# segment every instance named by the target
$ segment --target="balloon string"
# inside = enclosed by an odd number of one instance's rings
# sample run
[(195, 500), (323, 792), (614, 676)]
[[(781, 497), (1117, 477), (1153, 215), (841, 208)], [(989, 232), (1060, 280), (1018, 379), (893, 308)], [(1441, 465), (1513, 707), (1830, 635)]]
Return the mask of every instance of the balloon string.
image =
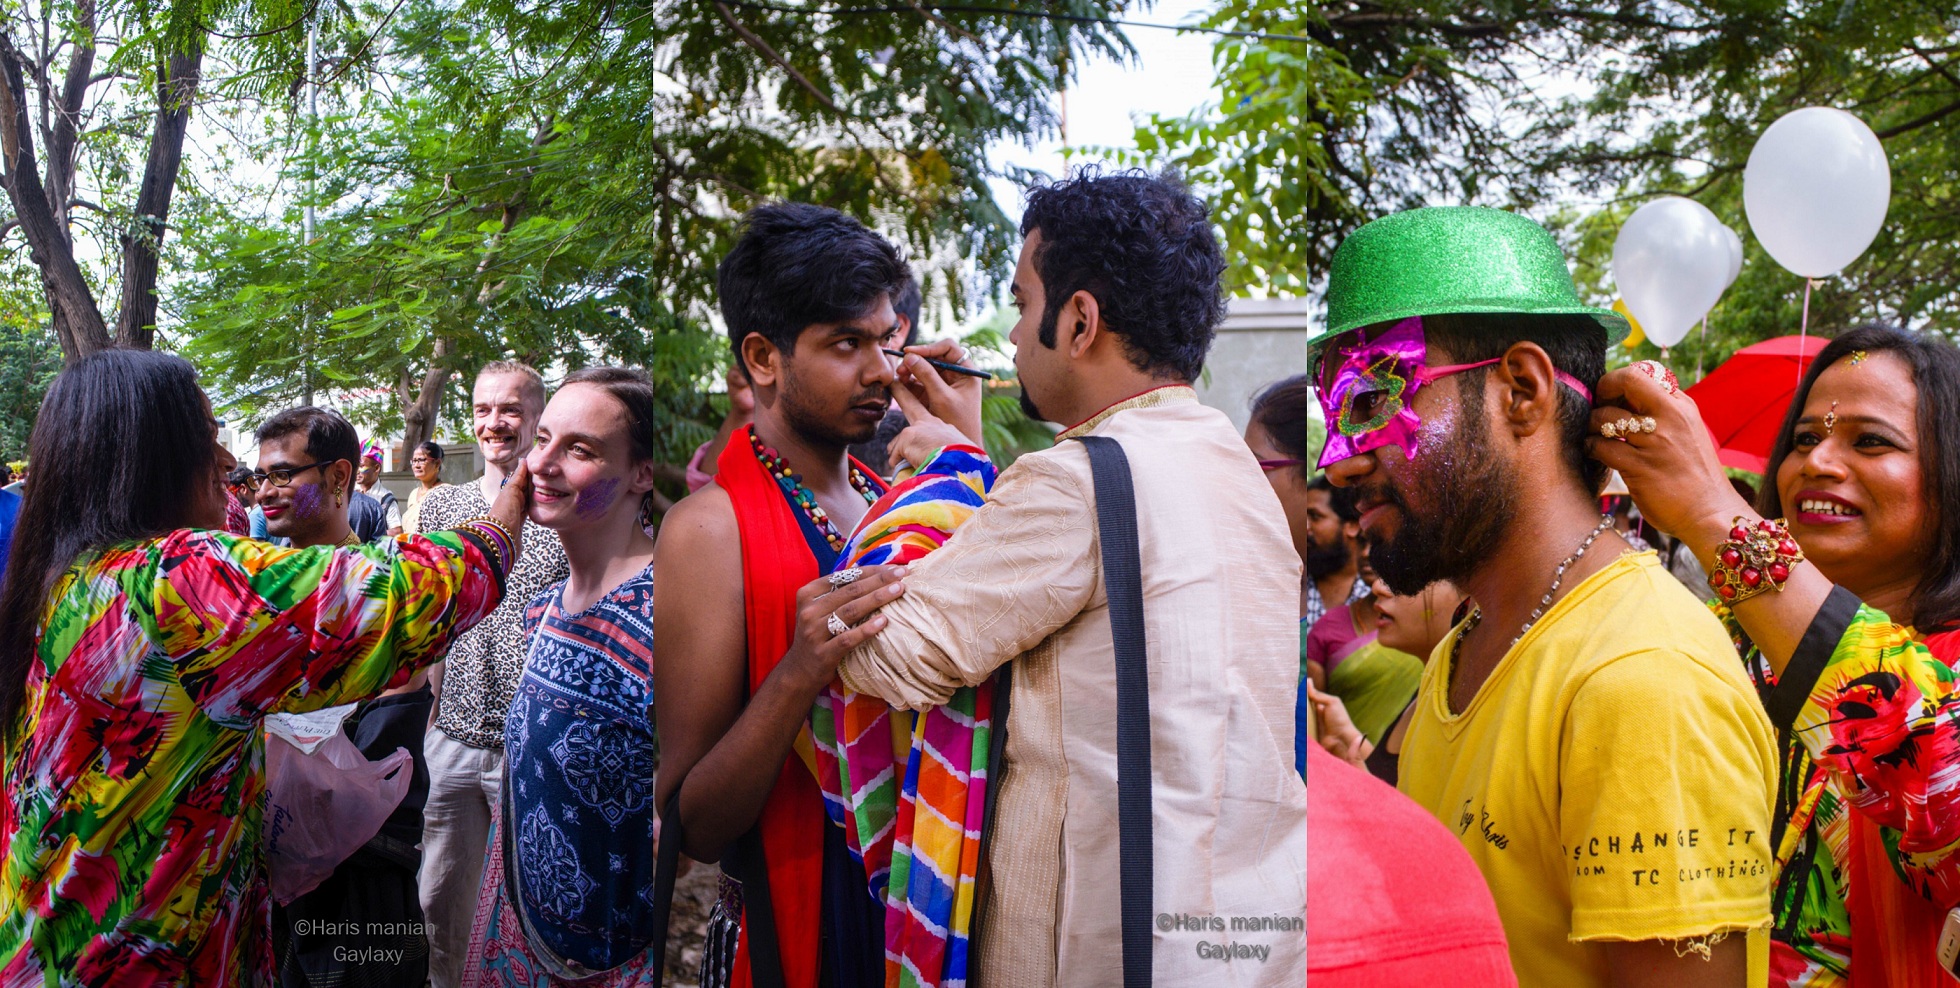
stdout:
[(1796, 362), (1796, 371), (1797, 383), (1800, 387), (1805, 367), (1805, 345), (1807, 341), (1807, 328), (1809, 308), (1812, 289), (1815, 283), (1814, 279), (1806, 277), (1804, 298), (1800, 326), (1800, 336), (1799, 351)]
[(1696, 378), (1698, 382), (1703, 375), (1703, 362), (1705, 355), (1708, 319), (1705, 314), (1702, 320), (1700, 342), (1698, 347)]

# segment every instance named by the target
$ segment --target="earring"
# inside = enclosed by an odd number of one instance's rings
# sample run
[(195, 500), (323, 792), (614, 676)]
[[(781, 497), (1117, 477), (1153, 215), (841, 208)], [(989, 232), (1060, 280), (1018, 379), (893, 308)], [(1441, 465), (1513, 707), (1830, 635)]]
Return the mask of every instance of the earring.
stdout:
[(343, 495), (342, 490), (337, 488), (335, 491), (335, 507), (338, 508), (342, 506), (343, 500)]

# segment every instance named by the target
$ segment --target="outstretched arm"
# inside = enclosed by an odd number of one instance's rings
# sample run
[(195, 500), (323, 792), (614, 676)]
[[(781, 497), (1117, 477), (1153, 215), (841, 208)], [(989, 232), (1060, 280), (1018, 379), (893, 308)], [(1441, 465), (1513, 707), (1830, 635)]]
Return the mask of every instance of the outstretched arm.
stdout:
[(453, 636), (485, 617), (501, 599), (501, 575), (493, 572), (491, 558), (471, 537), (449, 532), (406, 538), (389, 545), (337, 550), (325, 547), (291, 550), (226, 535), (180, 532), (158, 544), (150, 601), (159, 644), (175, 663), (177, 676), (192, 699), (216, 722), (241, 729), (268, 713), (302, 711), (365, 699), (406, 680), (427, 661), (441, 654)]

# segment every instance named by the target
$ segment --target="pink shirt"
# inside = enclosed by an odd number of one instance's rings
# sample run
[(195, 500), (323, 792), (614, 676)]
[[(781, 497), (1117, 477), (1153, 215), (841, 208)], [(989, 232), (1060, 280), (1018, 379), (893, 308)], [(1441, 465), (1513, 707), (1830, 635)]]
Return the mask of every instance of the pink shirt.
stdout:
[(1364, 635), (1357, 630), (1351, 608), (1347, 603), (1329, 608), (1317, 622), (1309, 629), (1305, 646), (1305, 654), (1307, 661), (1319, 664), (1324, 671), (1331, 672), (1340, 662), (1359, 648), (1374, 640), (1376, 632), (1370, 631)]

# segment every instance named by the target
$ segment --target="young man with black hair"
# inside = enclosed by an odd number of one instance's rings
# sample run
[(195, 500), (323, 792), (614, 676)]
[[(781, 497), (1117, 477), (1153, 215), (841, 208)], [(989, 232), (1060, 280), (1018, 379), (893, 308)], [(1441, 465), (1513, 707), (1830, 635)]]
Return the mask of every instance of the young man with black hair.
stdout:
[[(401, 746), (415, 754), (410, 790), (376, 835), (336, 868), (320, 885), (286, 905), (274, 907), (273, 940), (278, 983), (286, 988), (334, 984), (420, 986), (428, 973), (428, 943), (420, 931), (423, 914), (417, 900), (418, 841), (429, 780), (421, 749), (432, 698), (423, 673), (359, 706), (344, 727), (358, 749), (371, 758), (383, 758)], [(272, 533), (296, 547), (358, 545), (365, 541), (353, 530), (349, 516), (355, 504), (354, 479), (361, 452), (354, 426), (336, 412), (309, 406), (282, 411), (257, 429), (258, 467), (249, 478)], [(357, 936), (342, 936), (333, 931), (352, 928), (367, 931)]]
[(267, 535), (296, 546), (332, 545), (353, 547), (369, 540), (356, 533), (351, 516), (362, 508), (354, 503), (354, 478), (360, 457), (360, 445), (353, 425), (337, 413), (308, 405), (280, 412), (257, 428), (258, 466), (249, 479), (258, 496), (256, 503), (264, 515)]
[[(1192, 388), (1223, 312), (1222, 259), (1205, 206), (1173, 179), (1133, 174), (1080, 176), (1030, 193), (1012, 292), (1021, 315), (1010, 336), (1029, 414), (1069, 426), (1060, 436), (1117, 440), (1129, 462), (1136, 508), (1148, 688), (1154, 855), (1153, 978), (1161, 985), (1300, 985), (1305, 978), (1305, 794), (1292, 751), (1301, 570), (1277, 497), (1227, 416), (1198, 402)], [(983, 838), (971, 984), (982, 985), (1111, 985), (1123, 968), (1119, 852), (1116, 658), (1098, 532), (1099, 493), (1083, 443), (1065, 441), (1022, 457), (1002, 473), (988, 500), (935, 552), (909, 565), (904, 594), (878, 612), (888, 623), (843, 662), (844, 684), (903, 708), (927, 709), (1011, 666), (1002, 764), (988, 776), (991, 821)], [(941, 420), (955, 409), (943, 403), (923, 408), (892, 449), (916, 464), (966, 433)]]
[[(837, 588), (817, 577), (833, 568), (844, 539), (885, 487), (875, 474), (850, 460), (846, 447), (872, 437), (890, 402), (897, 372), (883, 350), (901, 345), (906, 333), (891, 304), (910, 276), (892, 245), (854, 219), (828, 208), (781, 202), (750, 211), (740, 239), (718, 268), (720, 303), (737, 364), (754, 393), (754, 422), (735, 431), (720, 455), (713, 482), (680, 501), (663, 519), (654, 561), (655, 698), (663, 758), (656, 793), (659, 807), (678, 792), (681, 848), (694, 859), (722, 864), (743, 889), (717, 906), (704, 966), (710, 983), (750, 985), (752, 965), (775, 962), (789, 988), (883, 983), (883, 917), (839, 828), (829, 823), (811, 769), (799, 754), (815, 698), (830, 682), (843, 652), (881, 625), (868, 611), (899, 591), (889, 570)], [(917, 349), (923, 356), (959, 360), (959, 349), (949, 341)], [(774, 931), (773, 957), (759, 950), (754, 937), (768, 927)], [(833, 635), (831, 615), (861, 626)]]
[(1770, 808), (1777, 770), (1771, 727), (1720, 623), (1647, 553), (1633, 553), (1598, 510), (1603, 468), (1585, 452), (1593, 395), (1608, 345), (1628, 332), (1620, 316), (1581, 304), (1556, 241), (1529, 219), (1493, 209), (1450, 206), (1394, 214), (1363, 227), (1338, 247), (1330, 266), (1327, 332), (1310, 342), (1330, 437), (1319, 462), (1335, 483), (1357, 492), (1372, 568), (1399, 595), (1447, 578), (1476, 603), (1428, 662), (1401, 754), (1399, 787), (1458, 835), (1493, 891), (1520, 984), (1564, 988), (1697, 988), (1764, 983), (1772, 860)]

